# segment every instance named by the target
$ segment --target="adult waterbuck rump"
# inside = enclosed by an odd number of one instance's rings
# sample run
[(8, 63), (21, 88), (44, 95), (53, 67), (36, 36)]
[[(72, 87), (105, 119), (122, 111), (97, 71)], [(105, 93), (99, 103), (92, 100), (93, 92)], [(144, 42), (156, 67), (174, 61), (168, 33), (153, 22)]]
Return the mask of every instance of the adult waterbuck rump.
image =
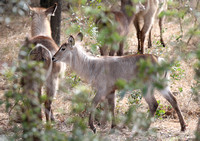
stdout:
[[(57, 52), (52, 58), (53, 62), (64, 62), (71, 67), (71, 69), (77, 73), (80, 77), (89, 83), (94, 87), (97, 92), (93, 100), (92, 105), (92, 109), (95, 110), (95, 109), (99, 103), (105, 100), (108, 100), (110, 110), (111, 110), (113, 118), (112, 121), (112, 127), (116, 126), (115, 125), (114, 115), (115, 101), (115, 91), (117, 88), (116, 82), (120, 79), (122, 79), (129, 82), (133, 79), (137, 80), (138, 76), (140, 75), (139, 68), (140, 68), (139, 61), (143, 60), (150, 61), (153, 65), (157, 65), (162, 59), (159, 58), (153, 55), (148, 54), (142, 55), (133, 55), (118, 57), (119, 56), (109, 57), (95, 57), (87, 55), (86, 52), (83, 51), (80, 40), (82, 38), (82, 34), (79, 33), (77, 43), (72, 35), (68, 38), (68, 42), (62, 44), (60, 48)], [(150, 111), (150, 115), (153, 116), (158, 106), (158, 104), (153, 94), (153, 83), (155, 77), (148, 76), (144, 80), (143, 85), (147, 85), (147, 91), (144, 97), (149, 106)], [(175, 110), (178, 115), (181, 127), (181, 131), (184, 131), (186, 128), (185, 122), (177, 103), (176, 98), (172, 95), (168, 82), (163, 88), (164, 89), (159, 90), (164, 97), (172, 106)], [(92, 111), (89, 117), (89, 125), (92, 130), (96, 133), (96, 129), (93, 124), (94, 118), (94, 111)], [(169, 75), (167, 72), (163, 77), (163, 79), (168, 79)], [(149, 70), (145, 67), (145, 71)]]
[[(52, 62), (51, 58), (56, 52), (59, 48), (51, 37), (51, 30), (49, 21), (48, 16), (53, 16), (58, 4), (55, 4), (54, 6), (47, 8), (33, 7), (35, 8), (29, 7), (32, 20), (31, 32), (32, 36), (31, 38), (27, 38), (24, 44), (19, 53), (19, 59), (22, 60), (30, 56), (30, 59), (36, 61), (40, 61), (44, 63), (44, 70), (45, 68), (47, 74), (46, 75), (45, 87), (46, 87), (47, 98), (45, 102), (45, 113), (46, 119), (47, 121), (52, 120), (54, 120), (53, 112), (52, 111), (51, 106), (53, 98), (56, 94), (58, 87), (59, 74), (65, 70), (65, 64), (57, 62)], [(40, 86), (34, 86), (37, 85), (41, 85), (33, 82), (33, 84), (28, 86), (33, 87), (37, 87), (37, 91), (39, 96), (41, 95), (41, 91), (42, 85)], [(31, 81), (26, 81), (24, 78), (24, 85), (27, 83), (31, 83)], [(24, 54), (24, 51), (28, 53)]]

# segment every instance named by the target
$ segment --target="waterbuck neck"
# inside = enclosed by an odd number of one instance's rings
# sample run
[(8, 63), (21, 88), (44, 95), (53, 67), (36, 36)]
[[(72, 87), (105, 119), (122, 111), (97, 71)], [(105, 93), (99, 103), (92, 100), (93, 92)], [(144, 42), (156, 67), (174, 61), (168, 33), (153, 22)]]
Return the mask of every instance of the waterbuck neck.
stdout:
[(51, 30), (50, 23), (48, 17), (45, 17), (37, 15), (37, 17), (33, 17), (32, 20), (31, 31), (32, 37), (37, 36), (42, 36), (51, 37), (49, 38), (53, 37), (51, 35)]
[(73, 71), (75, 71), (81, 78), (90, 83), (91, 83), (93, 75), (94, 74), (91, 74), (92, 63), (93, 65), (95, 61), (95, 64), (98, 64), (98, 59), (95, 58), (91, 56), (88, 56), (83, 50), (78, 47), (77, 46), (74, 50), (74, 52), (71, 58), (70, 57), (71, 61), (70, 64)]

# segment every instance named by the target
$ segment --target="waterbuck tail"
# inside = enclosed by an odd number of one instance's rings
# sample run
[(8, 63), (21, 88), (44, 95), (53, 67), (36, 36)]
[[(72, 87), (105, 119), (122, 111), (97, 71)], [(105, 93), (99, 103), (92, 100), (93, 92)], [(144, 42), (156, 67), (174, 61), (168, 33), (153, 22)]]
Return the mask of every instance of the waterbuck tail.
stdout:
[[(38, 48), (42, 48), (47, 51), (49, 56), (50, 64), (48, 67), (46, 75), (46, 81), (50, 75), (52, 71), (52, 64), (53, 66), (52, 62), (52, 58), (51, 60), (52, 56), (52, 55), (48, 48), (43, 45), (39, 43), (37, 44), (36, 45), (31, 51), (30, 51), (28, 55), (28, 59), (30, 59), (30, 56), (32, 52)], [(42, 59), (41, 57), (40, 60), (37, 61), (42, 61)]]

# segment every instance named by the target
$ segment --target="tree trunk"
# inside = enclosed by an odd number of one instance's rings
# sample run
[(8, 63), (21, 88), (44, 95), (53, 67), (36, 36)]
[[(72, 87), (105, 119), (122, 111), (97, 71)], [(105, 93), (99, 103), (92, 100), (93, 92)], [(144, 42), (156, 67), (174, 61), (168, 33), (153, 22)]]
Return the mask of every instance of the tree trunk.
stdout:
[(61, 9), (62, 1), (60, 0), (40, 0), (40, 3), (41, 7), (45, 7), (46, 8), (51, 6), (55, 4), (53, 3), (57, 3), (58, 5), (57, 9), (55, 13), (55, 16), (52, 16), (51, 19), (51, 25), (52, 37), (58, 46), (59, 44), (60, 46), (60, 34), (61, 18)]

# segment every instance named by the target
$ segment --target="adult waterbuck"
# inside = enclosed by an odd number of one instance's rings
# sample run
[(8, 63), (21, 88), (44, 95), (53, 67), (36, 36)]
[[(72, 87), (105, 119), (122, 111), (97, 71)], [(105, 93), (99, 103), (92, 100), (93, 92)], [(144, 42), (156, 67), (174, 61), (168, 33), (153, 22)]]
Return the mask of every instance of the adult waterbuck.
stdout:
[[(159, 16), (161, 12), (166, 11), (168, 6), (167, 5), (167, 0), (159, 0), (159, 6), (156, 13), (156, 17), (158, 17), (159, 22), (158, 20), (160, 32), (160, 42), (163, 47), (164, 47), (166, 46), (163, 39), (163, 23), (165, 19), (165, 16)], [(153, 24), (149, 32), (148, 44), (148, 48), (151, 48), (152, 46), (151, 36), (152, 32), (151, 34), (153, 26)]]
[[(123, 56), (121, 57), (116, 56), (112, 57), (95, 57), (87, 55), (83, 50), (80, 41), (82, 38), (82, 34), (79, 33), (77, 43), (72, 35), (68, 38), (68, 42), (62, 44), (60, 48), (57, 52), (52, 58), (53, 62), (64, 62), (71, 67), (71, 69), (77, 73), (80, 77), (89, 83), (94, 87), (97, 92), (93, 100), (92, 105), (92, 109), (95, 110), (95, 109), (99, 103), (105, 100), (108, 100), (110, 110), (111, 110), (113, 118), (112, 123), (112, 127), (116, 126), (115, 125), (114, 115), (115, 101), (115, 91), (118, 87), (117, 88), (116, 82), (120, 79), (130, 82), (132, 79), (139, 80), (140, 72), (140, 68), (139, 61), (143, 60), (150, 61), (152, 65), (158, 65), (163, 60), (153, 55), (147, 54)], [(150, 111), (150, 115), (153, 116), (158, 106), (158, 104), (153, 94), (153, 82), (155, 81), (155, 77), (147, 76), (144, 80), (143, 85), (147, 85), (147, 91), (144, 97), (149, 106)], [(172, 106), (175, 110), (178, 115), (181, 127), (181, 131), (185, 131), (186, 127), (183, 117), (179, 108), (175, 97), (171, 93), (169, 85), (167, 80), (167, 82), (163, 88), (160, 92), (164, 97)], [(94, 111), (92, 111), (89, 117), (89, 125), (92, 130), (96, 133), (96, 129), (93, 124), (94, 118)], [(168, 79), (169, 75), (166, 71), (165, 75), (162, 75), (163, 79)], [(148, 71), (149, 67), (146, 67), (144, 72)], [(158, 73), (156, 76), (159, 77)]]
[[(122, 39), (119, 40), (121, 41), (114, 41), (114, 43), (119, 42), (118, 45), (119, 43), (118, 49), (114, 49), (112, 45), (109, 47), (107, 42), (105, 41), (100, 48), (100, 54), (104, 56), (107, 55), (113, 56), (115, 53), (116, 51), (118, 56), (122, 56), (123, 55), (124, 41), (126, 37), (129, 32), (129, 27), (133, 20), (136, 12), (137, 14), (139, 11), (143, 11), (144, 6), (140, 3), (135, 3), (131, 0), (121, 0), (121, 10), (117, 11), (116, 10), (106, 11), (105, 13), (105, 17), (101, 17), (96, 20), (97, 27), (98, 27), (100, 32), (106, 28), (108, 29), (106, 30), (111, 30), (111, 32), (108, 33), (112, 35), (108, 35), (106, 38), (107, 40), (108, 36), (112, 36), (113, 32), (117, 32), (117, 34), (119, 34)], [(112, 31), (113, 29), (115, 31)]]
[[(59, 48), (54, 41), (51, 36), (51, 32), (50, 23), (48, 17), (54, 15), (55, 12), (57, 7), (57, 5), (55, 2), (54, 6), (47, 8), (33, 7), (29, 7), (30, 11), (30, 14), (32, 18), (31, 33), (32, 37), (27, 39), (25, 43), (21, 49), (19, 53), (19, 59), (23, 59), (27, 57), (27, 55), (31, 57), (29, 58), (36, 61), (40, 61), (44, 63), (44, 69), (48, 71), (47, 72), (45, 84), (47, 96), (47, 98), (45, 102), (45, 113), (46, 119), (47, 121), (54, 120), (53, 112), (52, 111), (51, 106), (53, 98), (56, 94), (58, 87), (59, 74), (64, 70), (65, 70), (65, 64), (57, 62), (51, 62), (52, 60), (51, 59), (53, 55), (57, 52)], [(36, 86), (37, 88), (36, 92), (37, 90), (39, 97), (41, 94), (41, 90), (42, 86)], [(24, 51), (28, 51), (28, 53), (24, 55)], [(30, 81), (26, 81), (23, 83), (31, 83)], [(33, 86), (38, 84), (36, 82), (32, 87), (36, 87), (35, 86)], [(33, 45), (33, 50), (32, 48)]]
[[(144, 46), (145, 40), (146, 35), (149, 33), (148, 45), (149, 49), (152, 45), (151, 40), (151, 32), (155, 18), (163, 11), (167, 9), (167, 0), (146, 0), (143, 4), (145, 7), (145, 9), (141, 11), (138, 12), (135, 16), (134, 21), (134, 25), (136, 29), (136, 31), (138, 42), (138, 52), (142, 54), (146, 53), (145, 52)], [(162, 26), (164, 19), (163, 15), (162, 17), (159, 17), (160, 36), (160, 41), (163, 46), (164, 48), (165, 46), (164, 41), (162, 37)], [(143, 25), (141, 28), (141, 21), (143, 21)]]

